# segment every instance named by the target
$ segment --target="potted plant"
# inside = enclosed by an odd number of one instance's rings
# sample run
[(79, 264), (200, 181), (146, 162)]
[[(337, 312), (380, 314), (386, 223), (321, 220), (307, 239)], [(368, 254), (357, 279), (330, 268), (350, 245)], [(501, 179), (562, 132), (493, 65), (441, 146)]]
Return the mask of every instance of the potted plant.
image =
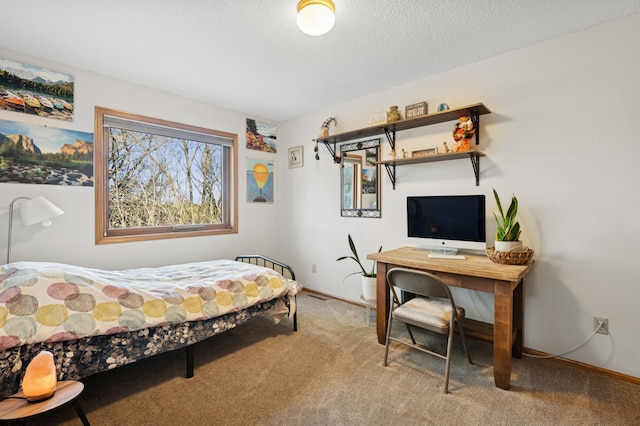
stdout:
[[(339, 257), (336, 261), (340, 261), (346, 259), (351, 259), (359, 265), (360, 270), (347, 275), (345, 279), (351, 275), (360, 274), (362, 277), (362, 294), (365, 300), (372, 301), (376, 300), (376, 280), (375, 263), (374, 261), (370, 271), (367, 271), (360, 260), (354, 243), (352, 237), (348, 233), (348, 242), (352, 255)], [(382, 246), (379, 247), (378, 253), (382, 251)]]
[(499, 197), (495, 189), (493, 189), (495, 199), (500, 217), (494, 212), (493, 214), (496, 220), (497, 226), (495, 241), (495, 251), (510, 251), (516, 248), (522, 247), (522, 242), (518, 240), (521, 232), (519, 223), (516, 221), (516, 217), (518, 208), (518, 201), (514, 194), (512, 196), (510, 204), (505, 215)]

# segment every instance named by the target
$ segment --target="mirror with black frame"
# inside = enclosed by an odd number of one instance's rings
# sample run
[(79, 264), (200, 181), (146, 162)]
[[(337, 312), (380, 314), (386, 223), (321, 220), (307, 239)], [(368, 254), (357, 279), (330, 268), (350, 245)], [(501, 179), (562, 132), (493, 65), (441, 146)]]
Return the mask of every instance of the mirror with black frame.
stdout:
[(380, 188), (380, 167), (378, 163), (380, 156), (380, 138), (364, 141), (344, 144), (340, 146), (341, 160), (341, 216), (348, 217), (358, 217), (381, 218), (380, 205), (381, 195)]

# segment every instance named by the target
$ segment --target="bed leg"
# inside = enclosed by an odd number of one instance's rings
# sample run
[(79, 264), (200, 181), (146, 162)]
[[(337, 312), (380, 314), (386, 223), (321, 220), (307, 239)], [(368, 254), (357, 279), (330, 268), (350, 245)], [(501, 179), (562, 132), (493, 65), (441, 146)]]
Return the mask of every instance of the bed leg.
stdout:
[(187, 345), (186, 348), (186, 378), (192, 378), (194, 375), (194, 358), (193, 345)]
[(297, 296), (294, 296), (294, 298), (296, 301), (296, 311), (293, 316), (293, 331), (296, 332), (298, 328), (297, 323)]

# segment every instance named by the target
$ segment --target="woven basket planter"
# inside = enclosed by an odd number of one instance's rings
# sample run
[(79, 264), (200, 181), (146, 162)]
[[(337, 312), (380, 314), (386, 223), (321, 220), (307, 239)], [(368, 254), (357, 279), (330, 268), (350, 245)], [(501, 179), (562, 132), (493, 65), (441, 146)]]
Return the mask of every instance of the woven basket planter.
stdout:
[(491, 246), (486, 249), (487, 256), (495, 263), (514, 265), (520, 265), (528, 263), (532, 259), (534, 254), (533, 250), (527, 247), (522, 247), (508, 252), (500, 251), (496, 251), (494, 247)]

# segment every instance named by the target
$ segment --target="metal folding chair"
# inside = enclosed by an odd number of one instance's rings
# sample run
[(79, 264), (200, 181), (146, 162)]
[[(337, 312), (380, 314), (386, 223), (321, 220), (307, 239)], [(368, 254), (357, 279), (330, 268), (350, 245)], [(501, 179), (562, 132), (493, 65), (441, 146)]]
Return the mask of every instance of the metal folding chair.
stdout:
[[(388, 320), (384, 360), (383, 365), (387, 366), (389, 347), (391, 341), (403, 344), (446, 360), (444, 387), (444, 393), (448, 393), (448, 387), (454, 327), (457, 325), (460, 334), (464, 349), (470, 364), (472, 363), (466, 344), (462, 327), (460, 321), (464, 316), (464, 309), (456, 306), (449, 288), (438, 277), (429, 273), (403, 268), (393, 268), (387, 272), (386, 281), (392, 295), (392, 305)], [(446, 356), (435, 352), (416, 342), (411, 327), (415, 327), (431, 331), (448, 336)], [(409, 333), (412, 342), (391, 336), (393, 320), (404, 323)], [(404, 291), (405, 296), (416, 295), (403, 303), (401, 300), (399, 291)]]

